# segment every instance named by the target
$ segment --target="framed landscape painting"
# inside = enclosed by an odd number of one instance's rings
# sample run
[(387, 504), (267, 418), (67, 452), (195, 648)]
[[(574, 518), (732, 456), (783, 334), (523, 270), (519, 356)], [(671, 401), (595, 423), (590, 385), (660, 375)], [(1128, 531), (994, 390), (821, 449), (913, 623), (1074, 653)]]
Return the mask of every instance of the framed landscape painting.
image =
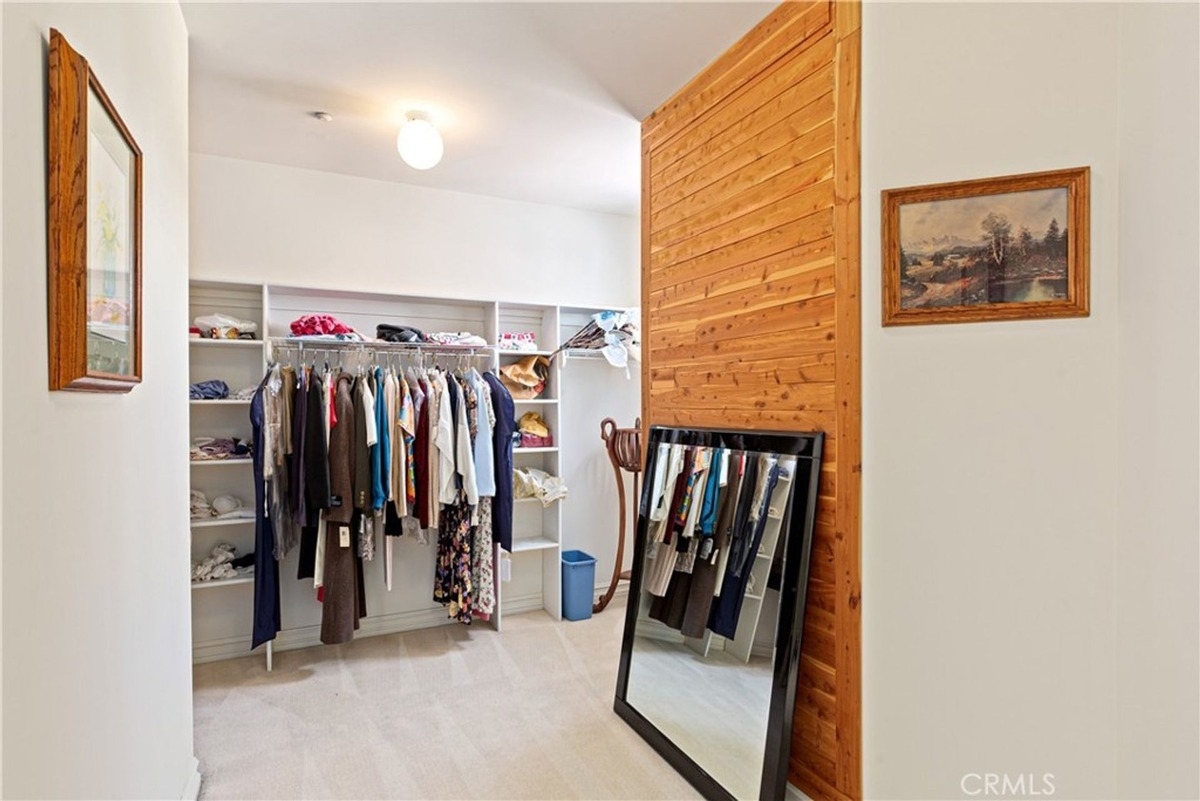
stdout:
[(1089, 310), (1088, 256), (1089, 240), (1089, 167), (888, 190), (882, 193), (883, 223), (883, 322), (884, 326), (1088, 316)]

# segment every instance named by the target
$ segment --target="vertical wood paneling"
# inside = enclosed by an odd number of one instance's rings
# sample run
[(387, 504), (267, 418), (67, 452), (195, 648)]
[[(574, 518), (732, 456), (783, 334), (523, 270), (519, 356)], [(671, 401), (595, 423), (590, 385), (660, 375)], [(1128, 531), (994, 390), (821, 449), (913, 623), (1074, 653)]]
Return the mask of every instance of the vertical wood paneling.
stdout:
[(861, 466), (859, 107), (859, 7), (857, 2), (821, 2), (784, 4), (643, 123), (642, 203), (643, 421), (647, 425), (716, 426), (827, 432), (827, 446), (821, 480), (789, 776), (792, 783), (815, 798), (861, 798), (861, 710), (859, 521)]

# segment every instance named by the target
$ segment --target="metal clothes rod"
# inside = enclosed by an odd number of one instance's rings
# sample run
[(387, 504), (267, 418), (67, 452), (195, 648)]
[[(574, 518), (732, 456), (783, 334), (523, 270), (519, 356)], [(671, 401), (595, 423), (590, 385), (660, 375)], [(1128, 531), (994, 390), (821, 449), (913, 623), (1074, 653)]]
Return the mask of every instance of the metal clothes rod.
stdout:
[(272, 355), (278, 350), (294, 350), (302, 354), (306, 351), (315, 352), (397, 355), (428, 356), (452, 356), (472, 358), (491, 358), (497, 349), (491, 347), (471, 346), (440, 345), (436, 343), (395, 343), (375, 341), (301, 340), (287, 338), (268, 338)]

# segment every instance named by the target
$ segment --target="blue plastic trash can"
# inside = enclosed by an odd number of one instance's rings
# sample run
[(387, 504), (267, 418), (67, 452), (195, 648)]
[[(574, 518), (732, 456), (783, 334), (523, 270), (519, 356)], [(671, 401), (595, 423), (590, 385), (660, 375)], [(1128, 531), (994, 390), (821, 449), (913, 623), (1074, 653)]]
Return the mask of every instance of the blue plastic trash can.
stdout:
[(571, 550), (562, 552), (562, 607), (563, 617), (572, 621), (584, 620), (592, 617), (596, 558), (582, 551)]

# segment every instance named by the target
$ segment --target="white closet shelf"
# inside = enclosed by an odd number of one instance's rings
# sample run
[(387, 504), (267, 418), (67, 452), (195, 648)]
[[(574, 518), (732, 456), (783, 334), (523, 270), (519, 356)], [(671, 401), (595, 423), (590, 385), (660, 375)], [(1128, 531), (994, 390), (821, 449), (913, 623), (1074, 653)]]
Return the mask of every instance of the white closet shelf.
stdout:
[(602, 350), (596, 349), (571, 348), (561, 352), (564, 356), (566, 360), (575, 359), (583, 359), (606, 360)]
[(554, 354), (554, 351), (549, 350), (523, 351), (499, 349), (497, 351), (500, 356), (513, 356), (517, 357), (536, 356), (546, 356), (548, 357)]
[(190, 399), (190, 404), (194, 406), (250, 406), (251, 400), (227, 399), (219, 399), (215, 400), (201, 399)]
[(513, 450), (514, 455), (517, 454), (542, 453), (555, 453), (559, 451), (558, 447), (515, 447)]
[(203, 460), (193, 459), (189, 459), (190, 466), (226, 466), (246, 464), (251, 464), (253, 460), (250, 458), (234, 458), (230, 459), (207, 459)]
[(190, 524), (192, 529), (203, 528), (213, 528), (239, 525), (252, 524), (256, 522), (254, 518), (229, 518), (231, 519), (192, 520)]
[(556, 541), (543, 537), (530, 537), (528, 538), (514, 538), (512, 545), (512, 553), (540, 550), (555, 548), (560, 544)]
[(240, 575), (233, 578), (211, 580), (207, 581), (194, 581), (190, 583), (193, 590), (205, 589), (242, 584), (254, 583), (254, 575)]
[(518, 405), (524, 404), (531, 405), (551, 405), (558, 404), (558, 399), (531, 399), (523, 400), (514, 398), (514, 403)]
[(521, 498), (514, 498), (513, 502), (518, 504), (523, 503), (527, 504), (534, 503), (541, 504), (541, 499), (534, 497), (525, 497)]
[(262, 340), (226, 339), (198, 338), (194, 337), (189, 339), (189, 343), (194, 346), (205, 347), (228, 348), (255, 348), (262, 349), (264, 342)]

